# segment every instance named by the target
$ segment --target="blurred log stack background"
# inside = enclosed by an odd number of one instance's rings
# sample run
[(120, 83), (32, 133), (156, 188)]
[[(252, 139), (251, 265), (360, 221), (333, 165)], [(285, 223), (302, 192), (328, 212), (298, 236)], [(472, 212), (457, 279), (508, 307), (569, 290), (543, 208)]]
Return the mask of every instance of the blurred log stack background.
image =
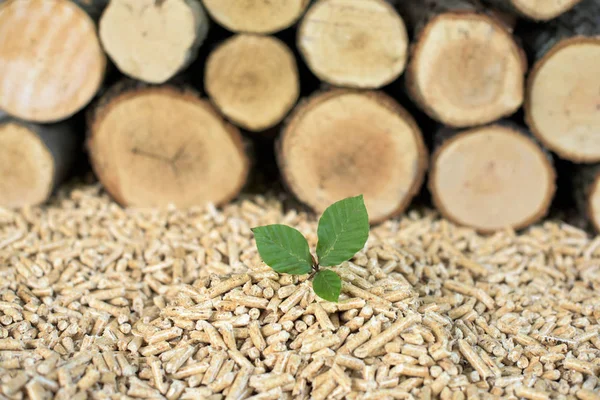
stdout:
[(275, 165), (286, 187), (299, 201), (318, 212), (340, 198), (363, 193), (373, 224), (403, 213), (418, 197), (429, 196), (440, 213), (454, 222), (485, 232), (526, 227), (549, 214), (552, 204), (571, 206), (589, 228), (600, 229), (600, 0), (485, 0), (284, 0), (7, 0), (0, 2), (0, 107), (4, 114), (0, 122), (0, 207), (19, 207), (45, 203), (58, 186), (88, 163), (108, 193), (124, 207), (221, 205), (236, 197), (255, 175)]

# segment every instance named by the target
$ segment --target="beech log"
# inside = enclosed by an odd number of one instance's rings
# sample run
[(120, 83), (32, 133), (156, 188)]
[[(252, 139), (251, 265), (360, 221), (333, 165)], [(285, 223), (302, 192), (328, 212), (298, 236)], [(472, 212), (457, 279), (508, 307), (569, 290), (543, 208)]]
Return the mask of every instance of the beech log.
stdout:
[(536, 61), (529, 73), (525, 106), (525, 117), (530, 128), (543, 144), (563, 158), (578, 163), (594, 163), (600, 161), (600, 143), (598, 139), (600, 127), (600, 3), (594, 0), (585, 0), (568, 12), (536, 29), (523, 35), (527, 47)]
[(456, 0), (436, 1), (426, 0), (422, 2), (402, 2), (398, 5), (413, 31), (415, 38), (412, 53), (405, 76), (406, 87), (411, 98), (432, 118), (448, 126), (459, 128), (486, 124), (513, 113), (522, 105), (524, 94), (524, 78), (527, 67), (524, 53), (514, 40), (510, 28), (495, 13), (481, 8), (472, 2)]
[(130, 77), (150, 83), (164, 83), (186, 67), (196, 58), (199, 47), (206, 37), (209, 26), (209, 20), (198, 0), (112, 0), (102, 15), (99, 25), (100, 38), (106, 52), (121, 72)]
[(255, 0), (203, 0), (204, 5), (211, 16), (218, 23), (231, 31), (235, 32), (265, 34), (270, 34), (275, 33), (289, 27), (295, 23), (301, 16), (310, 2), (310, 0), (279, 0), (275, 1)]
[(239, 126), (251, 131), (263, 131), (279, 123), (296, 103), (298, 99), (300, 88), (297, 65), (292, 51), (282, 42), (274, 37), (245, 34), (238, 34), (227, 40), (210, 53), (206, 63), (204, 82), (206, 92), (224, 115)]
[(316, 94), (302, 103), (293, 111), (277, 143), (277, 159), (284, 182), (292, 193), (316, 212), (321, 213), (332, 203), (343, 198), (363, 194), (371, 223), (376, 223), (403, 212), (422, 185), (428, 157), (419, 128), (410, 114), (394, 100), (380, 92), (335, 89)]
[(106, 59), (98, 39), (94, 22), (82, 9), (69, 0), (10, 0), (0, 3), (0, 107), (9, 114), (20, 119), (37, 122), (50, 123), (66, 119), (87, 105), (99, 89), (104, 77), (106, 65)]
[(434, 204), (443, 216), (458, 224), (468, 226), (482, 232), (490, 232), (507, 228), (518, 229), (525, 227), (539, 220), (546, 215), (554, 195), (556, 178), (552, 158), (521, 126), (501, 120), (493, 124), (461, 131), (445, 128), (440, 129), (435, 136), (436, 148), (432, 157), (428, 185)]
[(345, 0), (322, 0), (313, 4), (300, 23), (297, 36), (298, 47), (309, 68), (319, 79), (332, 85), (356, 88), (379, 88), (398, 78), (405, 68), (408, 49), (408, 39), (405, 24), (394, 8), (384, 0), (366, 0), (349, 2)]
[(38, 205), (47, 201), (58, 185), (62, 183), (70, 172), (75, 156), (78, 152), (77, 145), (77, 136), (68, 123), (62, 123), (42, 125), (33, 124), (10, 118), (5, 118), (0, 123), (0, 207), (15, 208)]
[(127, 206), (162, 207), (172, 204), (178, 207), (203, 206), (209, 203), (220, 205), (237, 196), (248, 176), (249, 163), (239, 131), (223, 119), (207, 100), (200, 99), (193, 91), (168, 85), (152, 86), (128, 82), (118, 84), (106, 93), (89, 116), (89, 132), (87, 144), (93, 169), (106, 190), (120, 203)]

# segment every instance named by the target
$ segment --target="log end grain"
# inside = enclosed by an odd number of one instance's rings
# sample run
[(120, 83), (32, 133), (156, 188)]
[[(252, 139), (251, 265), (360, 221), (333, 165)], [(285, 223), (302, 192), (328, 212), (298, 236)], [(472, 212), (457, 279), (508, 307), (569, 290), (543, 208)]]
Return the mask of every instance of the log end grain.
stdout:
[(14, 208), (41, 204), (50, 196), (54, 185), (54, 161), (51, 153), (39, 137), (36, 132), (21, 124), (12, 121), (0, 123), (0, 207)]
[(378, 88), (387, 84), (398, 78), (405, 68), (408, 50), (408, 37), (404, 22), (392, 6), (383, 0), (369, 0), (350, 2), (343, 0), (324, 0), (316, 3), (308, 10), (300, 25), (298, 32), (298, 47), (309, 68), (320, 79), (333, 85), (356, 88)]
[(65, 119), (86, 106), (99, 89), (105, 73), (106, 59), (97, 36), (95, 25), (89, 16), (75, 4), (67, 0), (42, 1), (38, 0), (10, 0), (0, 4), (0, 107), (9, 114), (25, 120), (47, 123)]
[(116, 0), (111, 2), (102, 15), (99, 24), (99, 34), (104, 48), (119, 70), (130, 77), (150, 83), (163, 83), (187, 66), (195, 58), (198, 48), (206, 37), (209, 25), (208, 17), (197, 0), (171, 0), (160, 2), (153, 0)]
[(555, 152), (561, 157), (575, 162), (588, 163), (600, 161), (600, 143), (598, 136), (600, 129), (600, 74), (597, 69), (600, 64), (600, 37), (576, 37), (559, 41), (533, 66), (528, 79), (525, 112), (526, 120), (531, 130), (547, 147)]
[(378, 92), (360, 92), (338, 89), (316, 95), (298, 107), (289, 119), (278, 143), (277, 158), (285, 183), (298, 199), (319, 213), (335, 201), (363, 193), (371, 222), (376, 223), (403, 212), (421, 186), (427, 163), (427, 153), (423, 143), (420, 130), (411, 116), (392, 99)]
[(90, 118), (90, 134), (88, 142), (93, 169), (106, 189), (121, 204), (135, 206), (152, 206), (161, 207), (171, 204), (179, 207), (202, 206), (210, 202), (216, 205), (223, 204), (237, 195), (248, 177), (249, 161), (245, 153), (239, 132), (236, 128), (225, 122), (208, 101), (200, 99), (193, 93), (168, 86), (156, 87), (144, 87), (122, 90), (117, 86), (106, 94)]
[(538, 0), (511, 0), (512, 6), (521, 14), (533, 20), (546, 21), (554, 18), (564, 13), (581, 1), (582, 0), (557, 0), (541, 2)]
[(555, 192), (555, 172), (551, 160), (531, 138), (513, 128), (498, 124), (494, 124), (457, 133), (440, 145), (433, 154), (428, 185), (435, 205), (442, 215), (458, 224), (469, 226), (483, 232), (489, 232), (506, 228), (519, 229), (537, 221), (547, 213)]
[(275, 1), (253, 0), (203, 0), (204, 5), (210, 15), (214, 19), (221, 25), (233, 32), (239, 32), (265, 34), (271, 34), (282, 30), (294, 24), (301, 16), (310, 2), (310, 0), (297, 0)]
[(248, 34), (238, 34), (227, 40), (213, 51), (208, 57), (205, 70), (205, 89), (210, 98), (226, 117), (240, 126), (251, 131), (263, 131), (279, 123), (297, 102), (300, 90), (297, 66), (293, 53), (283, 42), (273, 37)]
[(488, 123), (513, 113), (522, 105), (524, 94), (524, 77), (526, 70), (526, 61), (522, 52), (505, 26), (493, 17), (473, 12), (446, 12), (438, 15), (430, 20), (421, 32), (415, 45), (413, 55), (407, 68), (406, 81), (410, 96), (433, 118), (452, 127), (466, 127)]

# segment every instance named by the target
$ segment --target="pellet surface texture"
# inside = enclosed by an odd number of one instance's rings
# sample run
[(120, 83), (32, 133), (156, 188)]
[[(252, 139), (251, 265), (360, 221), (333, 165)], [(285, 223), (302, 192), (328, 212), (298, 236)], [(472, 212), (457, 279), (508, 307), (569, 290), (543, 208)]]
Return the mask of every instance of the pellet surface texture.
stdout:
[(403, 216), (371, 227), (368, 243), (350, 260), (334, 268), (344, 280), (339, 303), (326, 302), (315, 295), (306, 276), (279, 275), (259, 258), (251, 228), (280, 222), (292, 226), (305, 235), (312, 249), (316, 247), (318, 218), (297, 207), (293, 200), (280, 194), (244, 195), (227, 206), (158, 210), (120, 207), (95, 184), (62, 189), (49, 205), (16, 210), (0, 209), (0, 399), (237, 399), (600, 399), (600, 239), (559, 221), (548, 220), (517, 233), (508, 230), (486, 235), (452, 224), (430, 209), (413, 209)]

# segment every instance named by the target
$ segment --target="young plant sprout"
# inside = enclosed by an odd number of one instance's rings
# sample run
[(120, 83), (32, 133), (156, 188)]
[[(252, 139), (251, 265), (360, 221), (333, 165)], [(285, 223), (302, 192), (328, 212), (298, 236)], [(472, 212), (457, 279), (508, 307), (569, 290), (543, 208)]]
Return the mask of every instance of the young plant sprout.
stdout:
[(330, 269), (322, 268), (335, 266), (352, 258), (357, 252), (363, 248), (368, 238), (369, 232), (368, 214), (362, 195), (341, 200), (329, 206), (319, 220), (317, 231), (318, 239), (316, 250), (317, 260), (312, 255), (307, 241), (299, 231), (291, 227), (280, 224), (275, 224), (252, 228), (255, 238), (259, 254), (265, 263), (278, 273), (284, 273), (294, 275), (301, 275), (310, 274), (314, 292), (323, 299), (328, 301), (337, 302), (341, 291), (342, 282), (338, 274)]

